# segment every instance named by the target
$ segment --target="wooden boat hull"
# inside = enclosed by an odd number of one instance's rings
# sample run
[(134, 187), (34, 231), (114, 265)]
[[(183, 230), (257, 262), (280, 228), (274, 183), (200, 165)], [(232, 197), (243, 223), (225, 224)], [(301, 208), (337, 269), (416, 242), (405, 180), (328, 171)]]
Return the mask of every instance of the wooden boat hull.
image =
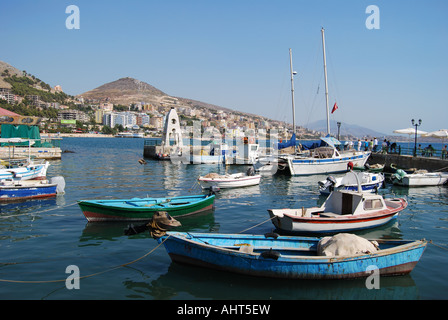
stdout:
[(368, 214), (356, 215), (351, 214), (326, 217), (323, 214), (318, 217), (302, 217), (296, 214), (288, 214), (288, 209), (268, 209), (269, 214), (272, 222), (277, 229), (288, 232), (309, 233), (332, 233), (353, 231), (377, 227), (385, 224), (396, 218), (401, 210), (407, 208), (407, 202), (403, 199), (393, 199), (388, 201), (397, 202), (394, 207)]
[(102, 221), (130, 221), (149, 220), (153, 216), (154, 212), (165, 211), (174, 217), (186, 216), (205, 211), (212, 210), (215, 197), (214, 195), (201, 195), (197, 196), (190, 196), (166, 198), (139, 198), (125, 199), (103, 200), (79, 200), (78, 204), (86, 218), (89, 222)]
[[(417, 241), (391, 240), (376, 240), (380, 245), (380, 250), (374, 253), (332, 257), (320, 256), (315, 255), (319, 238), (291, 237), (266, 238), (261, 235), (181, 233), (170, 233), (159, 239), (159, 243), (163, 243), (172, 261), (182, 263), (254, 276), (293, 279), (348, 279), (368, 277), (371, 273), (369, 268), (373, 266), (379, 269), (380, 276), (387, 276), (408, 274), (412, 271), (423, 253), (427, 243), (425, 240)], [(253, 246), (254, 251), (238, 249)]]
[(225, 189), (228, 188), (234, 188), (251, 186), (259, 184), (261, 179), (261, 175), (255, 175), (253, 176), (243, 176), (239, 178), (235, 178), (231, 177), (227, 178), (210, 178), (200, 177), (198, 180), (200, 184), (203, 189), (208, 189), (211, 187), (217, 187)]
[(4, 186), (0, 186), (0, 202), (13, 201), (23, 200), (25, 199), (42, 198), (56, 196), (57, 194), (57, 184), (41, 184), (37, 182), (33, 185), (18, 185)]

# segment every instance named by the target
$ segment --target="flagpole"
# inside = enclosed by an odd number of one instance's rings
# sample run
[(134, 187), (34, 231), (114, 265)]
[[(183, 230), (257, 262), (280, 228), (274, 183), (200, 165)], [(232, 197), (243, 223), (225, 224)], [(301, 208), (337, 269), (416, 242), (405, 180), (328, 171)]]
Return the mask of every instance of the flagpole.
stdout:
[(327, 124), (327, 134), (330, 134), (330, 129), (329, 112), (328, 93), (327, 74), (326, 62), (325, 43), (324, 28), (322, 27), (321, 31), (322, 35), (323, 55), (324, 68), (325, 84), (325, 88), (326, 104)]

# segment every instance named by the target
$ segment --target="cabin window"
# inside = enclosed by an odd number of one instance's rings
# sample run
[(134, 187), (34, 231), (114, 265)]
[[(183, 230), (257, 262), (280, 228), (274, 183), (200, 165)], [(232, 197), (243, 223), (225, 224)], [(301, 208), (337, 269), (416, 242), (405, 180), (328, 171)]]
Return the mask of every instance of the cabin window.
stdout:
[(382, 207), (382, 203), (380, 199), (372, 199), (370, 200), (366, 200), (364, 203), (364, 210), (368, 210), (381, 209)]

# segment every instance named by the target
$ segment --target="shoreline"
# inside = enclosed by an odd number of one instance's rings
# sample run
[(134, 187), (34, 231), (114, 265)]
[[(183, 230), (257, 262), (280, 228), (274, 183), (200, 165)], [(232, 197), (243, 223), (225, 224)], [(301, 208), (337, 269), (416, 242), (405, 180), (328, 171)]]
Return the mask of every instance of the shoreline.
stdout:
[[(115, 137), (114, 135), (104, 134), (82, 133), (61, 133), (57, 134), (51, 133), (53, 134), (42, 134), (43, 138), (45, 137), (52, 138), (76, 137), (91, 138), (118, 138), (135, 139), (139, 139), (162, 138), (160, 137), (146, 137), (141, 138), (121, 137)], [(428, 139), (424, 139), (419, 139), (418, 144), (422, 143), (426, 144), (437, 143), (444, 143), (448, 144), (448, 139), (446, 142), (442, 139), (434, 139), (436, 140)], [(398, 139), (393, 142), (402, 143), (413, 143), (415, 142), (403, 139)], [(304, 141), (311, 141), (318, 140), (320, 139), (301, 139)]]

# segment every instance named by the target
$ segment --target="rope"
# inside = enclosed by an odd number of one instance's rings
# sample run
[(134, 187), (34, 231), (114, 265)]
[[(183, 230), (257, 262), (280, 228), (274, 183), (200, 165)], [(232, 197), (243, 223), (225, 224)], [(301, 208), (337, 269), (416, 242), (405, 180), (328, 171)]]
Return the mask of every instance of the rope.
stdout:
[(242, 233), (249, 230), (261, 225), (272, 220), (273, 219), (277, 217), (275, 216), (273, 217), (268, 219), (260, 223), (248, 228), (243, 230), (237, 233)]
[[(83, 279), (88, 278), (109, 272), (132, 264), (146, 257), (152, 253), (166, 241), (170, 236), (169, 234), (163, 241), (150, 251), (144, 255), (139, 258), (127, 263), (123, 264), (95, 273), (75, 278), (76, 279)], [(67, 279), (57, 280), (50, 280), (34, 281), (16, 280), (0, 279), (0, 282), (19, 283), (48, 283), (65, 282), (66, 280)]]
[(4, 216), (0, 216), (0, 218), (7, 218), (23, 216), (25, 215), (38, 214), (50, 211), (59, 209), (64, 208), (78, 204), (77, 203), (76, 201), (75, 203), (59, 207), (59, 206), (57, 207), (44, 210), (36, 212), (27, 213), (14, 215)]
[(429, 243), (434, 245), (435, 246), (445, 250), (448, 250), (448, 248), (444, 247), (445, 246), (438, 245), (432, 242), (432, 240), (430, 240)]

